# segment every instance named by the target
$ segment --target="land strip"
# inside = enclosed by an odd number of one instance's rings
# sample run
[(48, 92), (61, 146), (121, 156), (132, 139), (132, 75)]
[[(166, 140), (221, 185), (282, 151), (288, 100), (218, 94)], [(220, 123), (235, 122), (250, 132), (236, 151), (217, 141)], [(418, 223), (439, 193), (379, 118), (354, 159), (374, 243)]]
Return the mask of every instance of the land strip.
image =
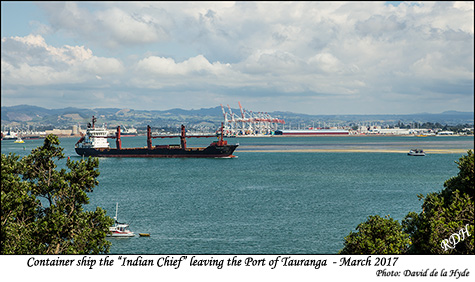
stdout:
[[(408, 153), (408, 150), (396, 149), (371, 149), (366, 149), (287, 149), (289, 150), (281, 149), (258, 149), (254, 150), (238, 149), (236, 153), (248, 152), (271, 153)], [(462, 154), (466, 153), (469, 149), (429, 149), (424, 151), (428, 154)]]

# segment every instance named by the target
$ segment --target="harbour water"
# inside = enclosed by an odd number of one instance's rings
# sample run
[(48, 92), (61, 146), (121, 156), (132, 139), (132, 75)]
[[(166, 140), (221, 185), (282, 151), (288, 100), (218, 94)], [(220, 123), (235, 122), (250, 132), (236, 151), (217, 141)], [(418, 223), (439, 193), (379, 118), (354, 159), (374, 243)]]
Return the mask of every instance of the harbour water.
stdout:
[[(474, 137), (312, 137), (228, 138), (228, 142), (241, 144), (234, 153), (238, 158), (231, 159), (172, 159), (150, 158), (100, 158), (99, 184), (90, 195), (90, 203), (86, 208), (94, 209), (97, 205), (107, 210), (112, 218), (115, 214), (115, 206), (119, 203), (119, 220), (127, 222), (135, 233), (150, 233), (150, 237), (140, 237), (120, 239), (112, 238), (111, 254), (336, 254), (343, 246), (344, 238), (370, 215), (390, 216), (401, 221), (409, 211), (421, 212), (421, 203), (416, 195), (440, 191), (444, 182), (458, 172), (456, 161), (469, 149), (473, 149)], [(29, 140), (22, 144), (15, 144), (11, 141), (2, 141), (2, 153), (13, 152), (23, 156), (42, 144), (43, 140)], [(66, 156), (79, 160), (74, 151), (75, 138), (60, 138)], [(123, 138), (122, 147), (146, 146), (145, 136)], [(424, 157), (406, 156), (410, 148), (423, 149), (429, 153)], [(188, 146), (206, 146), (212, 139), (188, 139)]]

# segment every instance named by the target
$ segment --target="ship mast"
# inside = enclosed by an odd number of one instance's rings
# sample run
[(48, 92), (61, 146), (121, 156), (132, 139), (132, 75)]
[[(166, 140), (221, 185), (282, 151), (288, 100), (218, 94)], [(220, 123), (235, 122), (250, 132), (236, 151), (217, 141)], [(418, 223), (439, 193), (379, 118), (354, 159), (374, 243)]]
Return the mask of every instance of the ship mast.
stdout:
[(181, 134), (180, 138), (181, 142), (181, 147), (182, 149), (186, 149), (186, 135), (185, 126), (183, 125), (181, 125)]
[(117, 127), (116, 138), (116, 148), (119, 150), (123, 149), (121, 147), (121, 137), (120, 126)]
[(118, 201), (116, 204), (116, 214), (114, 218), (117, 223), (118, 221), (118, 216), (117, 218), (118, 214)]
[(152, 142), (151, 138), (152, 138), (151, 132), (151, 128), (148, 124), (147, 129), (147, 146), (148, 150), (151, 150), (152, 148)]

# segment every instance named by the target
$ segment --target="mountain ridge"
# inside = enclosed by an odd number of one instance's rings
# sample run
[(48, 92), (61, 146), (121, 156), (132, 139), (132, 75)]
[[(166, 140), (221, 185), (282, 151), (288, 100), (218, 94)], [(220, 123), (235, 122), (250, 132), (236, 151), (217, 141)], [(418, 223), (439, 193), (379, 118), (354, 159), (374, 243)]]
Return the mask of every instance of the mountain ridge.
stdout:
[[(191, 125), (198, 124), (219, 125), (224, 119), (222, 110), (220, 106), (188, 110), (177, 108), (166, 110), (138, 110), (127, 108), (104, 108), (84, 109), (73, 107), (69, 107), (58, 109), (48, 109), (41, 107), (29, 105), (1, 106), (1, 120), (2, 126), (17, 126), (21, 125), (46, 126), (69, 126), (79, 123), (86, 124), (93, 115), (110, 125), (145, 126), (149, 124), (153, 126), (174, 126), (180, 123)], [(405, 123), (418, 122), (438, 122), (442, 124), (473, 124), (474, 118), (474, 112), (462, 112), (449, 110), (438, 114), (430, 113), (404, 114), (376, 114), (358, 115), (352, 114), (344, 115), (340, 114), (330, 115), (314, 115), (282, 111), (267, 112), (273, 117), (283, 119), (288, 123), (323, 122), (346, 124), (370, 122), (377, 123), (396, 123), (400, 121)], [(234, 114), (240, 115), (240, 109), (231, 108)]]

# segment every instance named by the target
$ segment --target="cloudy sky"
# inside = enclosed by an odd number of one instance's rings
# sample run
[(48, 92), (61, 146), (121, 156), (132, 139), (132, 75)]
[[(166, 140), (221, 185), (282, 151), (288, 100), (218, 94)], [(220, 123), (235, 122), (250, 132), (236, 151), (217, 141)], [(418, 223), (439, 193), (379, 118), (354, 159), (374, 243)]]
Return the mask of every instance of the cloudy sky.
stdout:
[(194, 109), (215, 107), (220, 104), (238, 107), (239, 100), (246, 109), (257, 111), (288, 111), (312, 114), (375, 114), (438, 113), (449, 110), (474, 111), (474, 2), (468, 2), (170, 2), (15, 2), (1, 1), (1, 106), (27, 104), (50, 108), (78, 107), (83, 108), (113, 107), (146, 110), (164, 110), (173, 108)]

